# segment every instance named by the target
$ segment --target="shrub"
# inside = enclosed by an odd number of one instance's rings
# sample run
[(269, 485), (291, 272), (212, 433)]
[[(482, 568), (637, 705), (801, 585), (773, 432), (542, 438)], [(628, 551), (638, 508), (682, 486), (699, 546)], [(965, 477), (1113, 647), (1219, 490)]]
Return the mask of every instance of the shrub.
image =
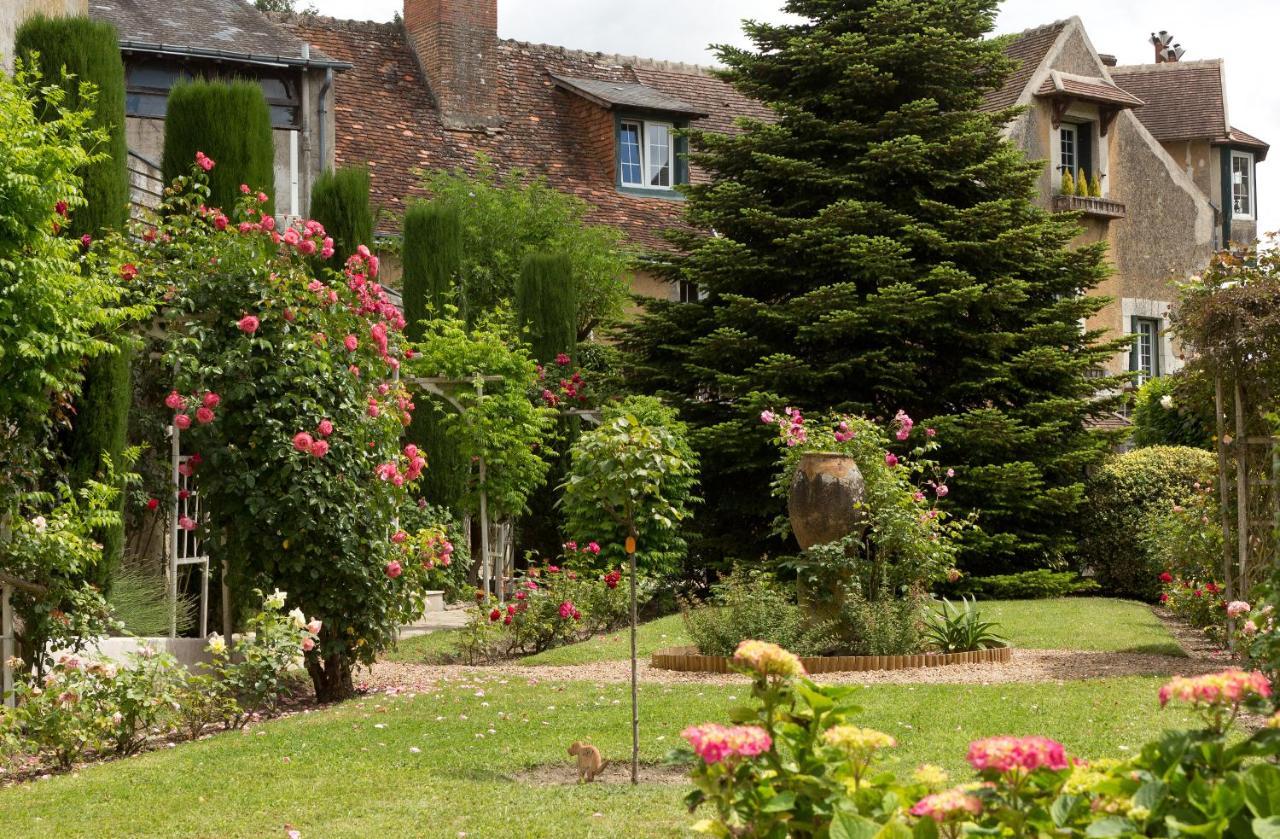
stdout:
[(1204, 389), (1195, 376), (1184, 372), (1148, 379), (1137, 392), (1134, 405), (1132, 438), (1135, 446), (1185, 446), (1212, 450), (1214, 420), (1209, 395), (1199, 392)]
[(400, 530), (405, 533), (406, 541), (401, 544), (401, 560), (407, 566), (411, 561), (421, 564), (428, 573), (425, 585), (428, 589), (443, 591), (447, 600), (456, 601), (470, 595), (468, 576), (471, 569), (471, 558), (466, 545), (467, 537), (461, 520), (446, 508), (428, 504), (424, 497), (414, 503), (402, 507), (400, 513)]
[(1163, 589), (1158, 600), (1176, 615), (1194, 627), (1206, 630), (1217, 640), (1226, 641), (1225, 589), (1222, 584), (1223, 538), (1218, 502), (1213, 482), (1194, 485), (1194, 492), (1182, 503), (1165, 506), (1151, 511), (1143, 525), (1140, 542), (1146, 553), (1160, 561), (1159, 579)]
[(839, 647), (835, 652), (842, 655), (900, 655), (916, 653), (922, 649), (921, 629), (925, 598), (913, 592), (899, 598), (866, 599), (858, 591), (850, 591), (842, 598), (837, 622), (827, 630), (837, 635)]
[(1080, 577), (1075, 571), (1052, 571), (1047, 568), (1013, 574), (982, 577), (962, 577), (956, 583), (944, 586), (947, 591), (963, 595), (970, 595), (980, 600), (1048, 599), (1095, 592), (1100, 588), (1095, 580)]
[(130, 755), (139, 751), (146, 743), (149, 731), (166, 719), (180, 701), (185, 670), (172, 655), (143, 646), (139, 651), (128, 655), (124, 664), (114, 668), (114, 678), (103, 679), (103, 703), (110, 714), (107, 735), (117, 755)]
[(1193, 448), (1156, 446), (1136, 450), (1114, 458), (1104, 465), (1091, 480), (1088, 489), (1088, 502), (1080, 519), (1081, 549), (1080, 561), (1083, 570), (1091, 571), (1104, 592), (1108, 594), (1154, 601), (1159, 593), (1159, 579), (1164, 559), (1153, 555), (1145, 548), (1140, 537), (1146, 518), (1150, 513), (1188, 500), (1194, 493), (1195, 483), (1205, 484), (1211, 482), (1216, 463), (1212, 453)]
[[(686, 473), (667, 473), (663, 492), (666, 498), (681, 509), (688, 509), (696, 502), (697, 458), (688, 441), (687, 428), (674, 411), (654, 397), (634, 396), (602, 408), (602, 427), (612, 426), (621, 421), (638, 423), (639, 427), (661, 430), (669, 442), (670, 453), (689, 467)], [(587, 493), (564, 501), (566, 531), (580, 545), (592, 540), (601, 547), (593, 567), (613, 568), (628, 562), (625, 551), (626, 527), (608, 514), (601, 504), (595, 503)], [(642, 517), (636, 519), (637, 566), (651, 574), (667, 574), (679, 568), (688, 549), (682, 530), (654, 517)], [(582, 458), (575, 447), (574, 457)]]
[(686, 602), (683, 609), (684, 622), (691, 639), (701, 655), (730, 656), (744, 639), (758, 639), (785, 646), (803, 656), (825, 655), (838, 645), (835, 628), (828, 624), (811, 626), (806, 614), (794, 603), (792, 593), (767, 572), (736, 569), (713, 588), (711, 605), (695, 608)]
[(982, 620), (976, 605), (976, 600), (964, 598), (962, 607), (955, 607), (944, 597), (941, 609), (934, 609), (926, 612), (924, 636), (930, 645), (940, 653), (950, 653), (967, 652), (1005, 646), (1008, 642), (997, 633), (998, 624)]
[(688, 727), (682, 734), (692, 748), (677, 753), (694, 762), (690, 776), (695, 788), (685, 799), (691, 812), (706, 806), (711, 812), (694, 830), (714, 836), (864, 837), (1057, 836), (1269, 836), (1280, 819), (1280, 769), (1273, 763), (1280, 754), (1280, 714), (1243, 738), (1230, 729), (1240, 713), (1267, 710), (1272, 687), (1262, 673), (1233, 670), (1192, 678), (1175, 678), (1159, 690), (1159, 703), (1184, 702), (1196, 709), (1203, 723), (1199, 730), (1167, 732), (1126, 760), (1076, 761), (1061, 744), (1043, 736), (997, 736), (971, 742), (966, 758), (978, 778), (951, 788), (948, 773), (936, 766), (920, 766), (908, 782), (883, 769), (883, 756), (897, 745), (892, 736), (856, 725), (855, 686), (821, 687), (807, 679), (799, 662), (785, 650), (749, 640), (735, 654), (735, 667), (752, 678), (752, 695), (758, 706), (733, 709), (730, 727), (713, 723)]
[(175, 85), (169, 93), (165, 122), (162, 172), (166, 183), (187, 174), (199, 151), (217, 164), (207, 173), (209, 205), (229, 211), (241, 198), (241, 184), (268, 195), (262, 209), (268, 215), (275, 213), (270, 194), (274, 191), (274, 142), (269, 108), (261, 87), (251, 81), (229, 82), (192, 81)]
[(374, 239), (374, 218), (370, 203), (370, 176), (367, 167), (352, 166), (321, 172), (312, 187), (310, 211), (311, 217), (322, 224), (333, 241), (337, 263), (344, 264), (355, 253), (358, 246), (371, 244)]

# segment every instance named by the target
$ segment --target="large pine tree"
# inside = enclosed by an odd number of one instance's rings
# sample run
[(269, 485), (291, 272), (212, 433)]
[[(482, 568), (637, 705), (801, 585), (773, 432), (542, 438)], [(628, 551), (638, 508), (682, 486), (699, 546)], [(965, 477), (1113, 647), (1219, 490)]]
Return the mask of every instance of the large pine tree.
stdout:
[(624, 333), (634, 384), (669, 398), (696, 429), (706, 500), (698, 525), (703, 561), (753, 557), (768, 549), (767, 521), (780, 510), (767, 494), (776, 455), (757, 417), (762, 406), (831, 409), (889, 418), (900, 408), (938, 430), (943, 460), (957, 469), (950, 501), (957, 512), (979, 511), (980, 531), (971, 535), (964, 560), (976, 572), (1040, 565), (1068, 555), (1086, 470), (1102, 456), (1105, 442), (1085, 431), (1085, 420), (1105, 409), (1085, 373), (1115, 353), (1079, 325), (1103, 304), (1087, 294), (1106, 274), (1102, 246), (1070, 247), (1079, 223), (1031, 204), (1042, 162), (1029, 161), (1000, 132), (1016, 111), (982, 112), (982, 93), (999, 85), (1012, 67), (998, 42), (984, 37), (993, 27), (997, 0), (788, 0), (786, 6), (802, 23), (745, 25), (756, 49), (719, 48), (725, 78), (740, 91), (771, 106), (776, 122), (752, 122), (736, 135), (691, 131), (692, 159), (710, 178), (688, 189), (687, 219), (693, 229), (670, 234), (679, 252), (667, 261), (667, 277), (695, 282), (704, 296), (696, 303), (654, 302)]

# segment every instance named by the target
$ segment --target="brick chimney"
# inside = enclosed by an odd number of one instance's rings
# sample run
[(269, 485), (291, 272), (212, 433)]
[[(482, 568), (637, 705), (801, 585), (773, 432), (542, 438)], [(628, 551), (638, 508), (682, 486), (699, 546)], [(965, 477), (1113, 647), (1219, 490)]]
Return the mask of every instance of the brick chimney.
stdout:
[(404, 25), (447, 128), (462, 129), (496, 128), (501, 123), (500, 108), (501, 93), (498, 89), (497, 20), (497, 0), (404, 0)]

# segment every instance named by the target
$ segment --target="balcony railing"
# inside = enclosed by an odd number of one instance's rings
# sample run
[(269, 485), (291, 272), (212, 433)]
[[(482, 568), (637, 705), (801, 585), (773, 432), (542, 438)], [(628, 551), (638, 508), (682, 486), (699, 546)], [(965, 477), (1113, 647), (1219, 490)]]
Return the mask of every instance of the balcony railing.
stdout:
[(1086, 216), (1101, 219), (1121, 219), (1126, 217), (1126, 206), (1121, 202), (1105, 198), (1058, 194), (1053, 197), (1053, 208), (1055, 212), (1079, 212)]

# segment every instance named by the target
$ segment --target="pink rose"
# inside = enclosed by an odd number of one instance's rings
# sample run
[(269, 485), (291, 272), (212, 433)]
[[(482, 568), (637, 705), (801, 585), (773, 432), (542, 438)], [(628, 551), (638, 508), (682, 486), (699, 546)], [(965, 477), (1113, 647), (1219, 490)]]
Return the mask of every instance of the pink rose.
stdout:
[(326, 437), (331, 435), (334, 431), (334, 427), (332, 423), (329, 419), (324, 419), (317, 425), (317, 433), (322, 436)]
[(251, 315), (244, 315), (237, 323), (238, 328), (244, 333), (248, 335), (253, 335), (259, 329), (260, 323), (259, 319), (255, 316)]
[(313, 639), (309, 637), (303, 639), (301, 646), (304, 651), (308, 652), (312, 651), (315, 647), (315, 643)]
[(348, 351), (354, 352), (358, 347), (358, 338), (354, 335), (347, 335), (344, 339), (344, 345)]
[(174, 416), (173, 424), (180, 430), (185, 430), (189, 429), (192, 423), (190, 416), (184, 413), (179, 413)]
[(212, 409), (216, 408), (220, 403), (221, 399), (218, 394), (211, 392), (206, 392), (201, 403), (207, 408)]
[(593, 541), (588, 543), (587, 547), (587, 551), (594, 555), (598, 555), (601, 551), (600, 545), (597, 542)]
[(306, 432), (299, 432), (293, 436), (292, 445), (298, 452), (308, 452), (312, 446), (313, 440), (312, 436)]
[(198, 423), (203, 425), (213, 422), (215, 418), (214, 412), (206, 407), (202, 406), (197, 409), (195, 416)]
[(299, 251), (305, 255), (311, 256), (317, 251), (317, 247), (314, 241), (310, 240), (304, 240), (298, 244)]
[(941, 484), (936, 487), (935, 491), (938, 498), (945, 498), (949, 493), (949, 489), (947, 485)]
[(246, 184), (242, 183), (239, 187), (241, 193), (246, 195), (250, 193), (250, 187)]
[(195, 521), (189, 517), (183, 516), (178, 519), (178, 526), (182, 529), (189, 532), (197, 530), (197, 525)]
[(320, 458), (325, 456), (329, 451), (330, 447), (328, 442), (324, 440), (314, 440), (310, 447), (309, 452), (313, 457)]
[(208, 157), (202, 151), (197, 151), (195, 157), (195, 162), (206, 172), (210, 171), (215, 165), (215, 161)]
[(885, 462), (888, 467), (892, 468), (897, 466), (899, 462), (898, 458), (892, 453), (890, 452), (885, 454)]
[(183, 397), (174, 389), (165, 399), (164, 404), (169, 408), (176, 411), (182, 408), (184, 404)]
[(402, 544), (408, 540), (408, 534), (403, 530), (398, 530), (391, 536), (391, 541), (396, 544)]
[(317, 619), (312, 619), (307, 625), (306, 630), (313, 634), (317, 635), (320, 633), (322, 626), (322, 622)]
[(397, 560), (393, 560), (385, 566), (384, 571), (387, 577), (391, 579), (395, 579), (402, 575), (403, 571), (401, 564)]

